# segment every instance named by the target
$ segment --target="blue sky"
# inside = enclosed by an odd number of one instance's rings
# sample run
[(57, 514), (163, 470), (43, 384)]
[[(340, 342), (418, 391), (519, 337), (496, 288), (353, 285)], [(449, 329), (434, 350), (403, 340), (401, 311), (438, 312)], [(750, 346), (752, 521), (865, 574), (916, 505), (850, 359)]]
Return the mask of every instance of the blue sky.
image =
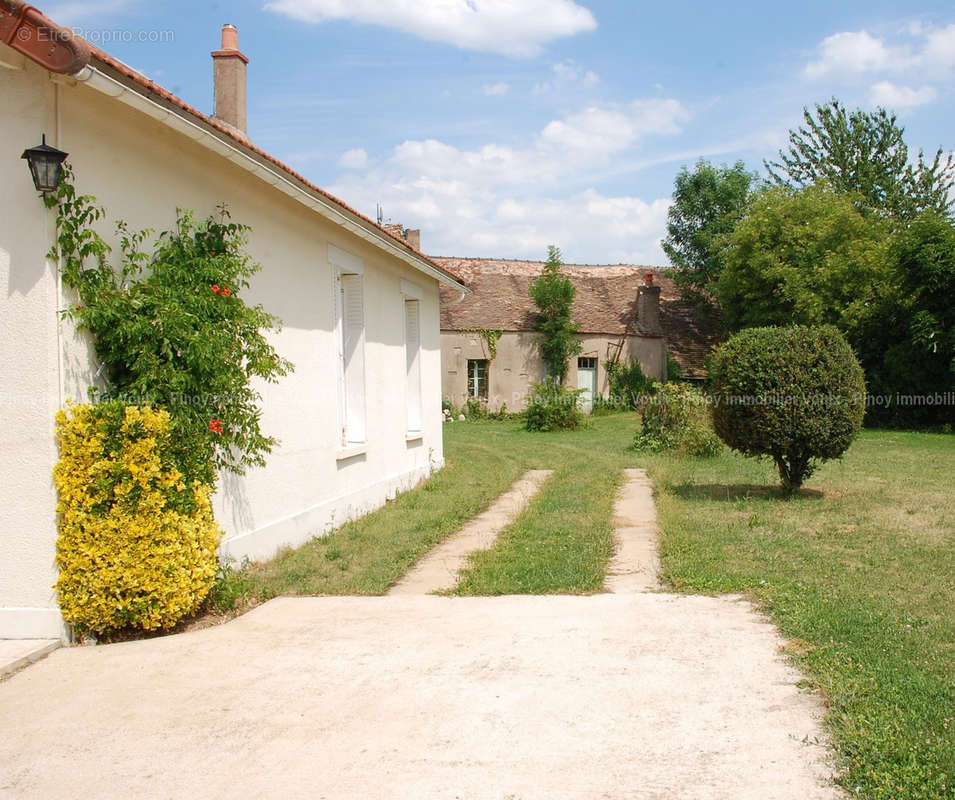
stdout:
[(387, 219), (422, 229), (423, 250), (434, 255), (543, 258), (549, 243), (559, 244), (568, 262), (666, 264), (660, 248), (675, 174), (702, 156), (720, 164), (742, 161), (762, 174), (762, 159), (775, 157), (805, 106), (837, 97), (851, 107), (884, 105), (898, 113), (912, 150), (955, 149), (955, 11), (950, 2), (804, 2), (800, 4), (682, 2), (646, 3), (593, 0), (241, 0), (229, 3), (131, 0), (72, 0), (39, 6), (59, 23), (73, 26), (105, 49), (207, 113), (212, 110), (211, 59), (223, 22), (238, 26), (241, 50), (249, 57), (249, 134), (254, 142), (371, 217), (380, 202)]

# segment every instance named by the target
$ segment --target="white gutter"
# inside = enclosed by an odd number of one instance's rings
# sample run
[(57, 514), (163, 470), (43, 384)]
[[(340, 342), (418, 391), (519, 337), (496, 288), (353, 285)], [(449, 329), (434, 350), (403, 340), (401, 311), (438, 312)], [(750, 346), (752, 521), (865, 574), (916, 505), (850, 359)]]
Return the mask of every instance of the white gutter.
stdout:
[(276, 166), (263, 164), (236, 144), (221, 138), (190, 119), (188, 112), (167, 108), (92, 66), (87, 66), (74, 76), (54, 76), (54, 80), (66, 82), (78, 81), (155, 119), (227, 159), (348, 231), (443, 283), (466, 292), (466, 287), (425, 260), (399, 244), (370, 223), (364, 224), (359, 220), (354, 219), (330, 200), (299, 185)]

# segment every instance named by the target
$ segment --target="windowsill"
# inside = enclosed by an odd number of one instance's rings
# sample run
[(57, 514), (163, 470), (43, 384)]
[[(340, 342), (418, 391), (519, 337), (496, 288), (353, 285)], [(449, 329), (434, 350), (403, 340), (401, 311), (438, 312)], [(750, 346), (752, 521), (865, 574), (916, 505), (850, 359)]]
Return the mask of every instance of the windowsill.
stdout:
[(406, 434), (406, 441), (409, 442), (419, 441), (423, 439), (423, 431), (408, 431)]
[(367, 451), (367, 443), (349, 443), (348, 445), (340, 448), (336, 453), (336, 460), (340, 461), (349, 459), (359, 455), (364, 455)]

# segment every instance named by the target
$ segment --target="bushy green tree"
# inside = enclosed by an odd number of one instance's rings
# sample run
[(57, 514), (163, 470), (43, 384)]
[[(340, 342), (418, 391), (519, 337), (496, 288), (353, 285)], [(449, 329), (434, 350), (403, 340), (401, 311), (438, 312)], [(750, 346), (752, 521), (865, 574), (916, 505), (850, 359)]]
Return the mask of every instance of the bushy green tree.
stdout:
[(633, 410), (638, 409), (641, 398), (651, 390), (652, 382), (644, 373), (638, 359), (630, 361), (616, 362), (609, 361), (604, 364), (608, 379), (611, 402), (618, 407)]
[(731, 331), (753, 326), (801, 324), (806, 325), (835, 324), (853, 339), (895, 294), (890, 259), (890, 231), (880, 218), (861, 214), (850, 196), (835, 191), (823, 183), (798, 190), (779, 186), (761, 193), (753, 202), (748, 214), (721, 243), (721, 256), (725, 264), (716, 289), (726, 327)]
[(564, 382), (568, 369), (568, 360), (581, 352), (582, 344), (576, 336), (580, 326), (572, 321), (572, 311), (576, 290), (573, 284), (562, 271), (562, 257), (559, 249), (552, 245), (548, 249), (548, 259), (544, 266), (542, 274), (531, 283), (530, 295), (538, 309), (536, 328), (539, 332), (538, 345), (550, 379), (559, 386)]
[[(955, 273), (955, 226), (947, 217), (926, 211), (893, 236), (891, 259), (899, 291), (895, 302), (884, 309), (860, 335), (857, 348), (866, 370), (871, 393), (895, 399), (892, 404), (873, 408), (876, 421), (902, 425), (955, 423), (955, 407), (934, 401), (936, 396), (955, 391)], [(903, 398), (933, 398), (933, 403)]]
[(898, 124), (896, 116), (880, 107), (871, 113), (860, 109), (850, 112), (834, 97), (829, 103), (815, 106), (815, 111), (803, 110), (804, 125), (789, 132), (789, 149), (780, 151), (779, 160), (764, 162), (771, 179), (780, 185), (803, 187), (824, 181), (839, 191), (856, 194), (865, 207), (890, 215), (907, 218), (927, 209), (950, 215), (953, 202), (951, 191), (955, 182), (955, 160), (951, 154), (944, 158), (941, 147), (929, 162), (920, 149), (916, 162), (910, 163), (908, 147), (904, 140), (904, 128)]
[(738, 333), (717, 349), (710, 365), (714, 429), (729, 447), (747, 456), (771, 456), (778, 469), (784, 491), (797, 491), (821, 461), (839, 457), (846, 451), (861, 428), (865, 409), (865, 379), (860, 365), (844, 336), (835, 327), (753, 327)]
[(720, 237), (731, 232), (746, 210), (757, 179), (756, 174), (748, 171), (741, 160), (731, 167), (714, 165), (701, 158), (691, 172), (684, 166), (676, 177), (672, 203), (668, 212), (667, 236), (662, 243), (664, 251), (676, 270), (674, 280), (687, 300), (702, 308), (712, 308), (714, 303), (714, 290), (723, 266), (720, 251), (714, 246)]

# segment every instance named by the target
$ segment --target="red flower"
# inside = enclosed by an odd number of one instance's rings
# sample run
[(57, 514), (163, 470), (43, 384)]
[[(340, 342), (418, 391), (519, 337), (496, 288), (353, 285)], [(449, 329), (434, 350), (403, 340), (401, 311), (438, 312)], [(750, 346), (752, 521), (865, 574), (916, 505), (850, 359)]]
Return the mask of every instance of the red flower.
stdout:
[(220, 290), (220, 288), (218, 284), (212, 284), (211, 289), (214, 293), (218, 294)]
[(225, 297), (229, 297), (231, 295), (231, 291), (228, 286), (225, 286), (222, 291), (222, 293)]
[(224, 430), (222, 420), (214, 418), (209, 421), (209, 429), (212, 433), (217, 434), (222, 434)]

